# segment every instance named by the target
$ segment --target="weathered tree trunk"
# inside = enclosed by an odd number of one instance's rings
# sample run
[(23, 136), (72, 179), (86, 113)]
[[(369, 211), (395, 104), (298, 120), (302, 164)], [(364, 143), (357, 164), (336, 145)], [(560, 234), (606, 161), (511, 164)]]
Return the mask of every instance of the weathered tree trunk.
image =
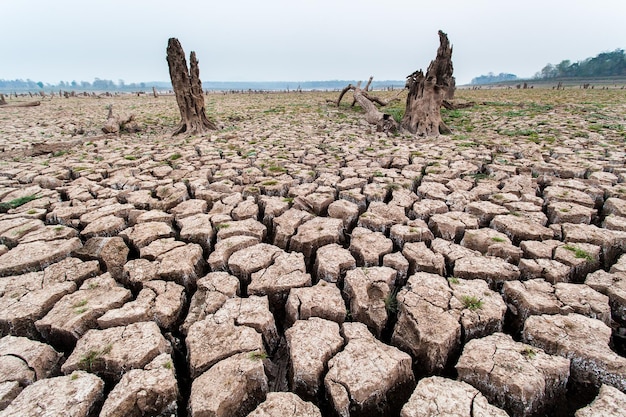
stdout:
[(113, 111), (113, 105), (111, 104), (108, 109), (108, 113), (107, 120), (103, 126), (102, 131), (107, 134), (116, 133), (131, 133), (140, 132), (142, 129), (135, 119), (135, 116), (131, 114), (130, 116), (125, 119), (114, 116)]
[(158, 94), (155, 87), (153, 85), (152, 89), (154, 98), (158, 98)]
[(183, 49), (177, 38), (170, 38), (168, 42), (167, 53), (167, 60), (172, 84), (181, 116), (181, 120), (180, 124), (174, 132), (173, 136), (181, 133), (196, 134), (202, 134), (209, 130), (216, 130), (217, 126), (207, 118), (204, 107), (204, 98), (202, 92), (202, 87), (199, 75), (199, 68), (195, 53), (192, 51), (190, 55), (190, 68), (188, 69)]
[(354, 89), (353, 98), (365, 110), (366, 114), (365, 118), (367, 122), (376, 126), (378, 131), (388, 133), (397, 131), (397, 124), (391, 115), (381, 112), (370, 99), (365, 91), (361, 90), (360, 81)]
[(0, 94), (0, 105), (6, 105), (7, 103), (3, 94)]
[(450, 129), (446, 126), (441, 117), (440, 109), (444, 99), (449, 97), (449, 91), (454, 88), (453, 67), (451, 58), (452, 54), (452, 48), (449, 43), (447, 36), (444, 32), (439, 31), (440, 45), (438, 49), (436, 59), (431, 62), (425, 75), (421, 70), (415, 72), (408, 76), (406, 86), (409, 90), (406, 103), (405, 113), (401, 122), (403, 128), (414, 134), (422, 136), (433, 136), (450, 133)]

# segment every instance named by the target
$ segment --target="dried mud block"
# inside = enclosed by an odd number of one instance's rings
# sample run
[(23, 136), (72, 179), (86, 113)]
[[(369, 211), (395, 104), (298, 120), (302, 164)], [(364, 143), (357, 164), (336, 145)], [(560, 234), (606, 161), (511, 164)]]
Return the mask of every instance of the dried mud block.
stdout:
[(397, 206), (380, 202), (372, 202), (369, 206), (367, 211), (360, 216), (358, 220), (358, 226), (366, 228), (376, 232), (380, 232), (388, 236), (392, 224), (406, 224), (410, 220), (406, 217), (404, 208)]
[(393, 242), (381, 232), (372, 232), (371, 230), (361, 227), (356, 227), (352, 232), (349, 250), (356, 260), (358, 266), (368, 267), (381, 265), (383, 256), (393, 251)]
[(455, 278), (449, 278), (448, 281), (449, 286), (452, 291), (452, 296), (449, 301), (449, 306), (450, 310), (457, 310), (459, 317), (459, 322), (462, 328), (463, 343), (475, 338), (484, 337), (493, 333), (502, 331), (507, 307), (501, 295), (497, 292), (490, 290), (486, 282), (481, 280), (466, 280)]
[(205, 213), (208, 208), (208, 204), (205, 200), (197, 199), (189, 199), (180, 203), (168, 211), (174, 216), (176, 221), (183, 219), (183, 218), (198, 214)]
[(605, 268), (611, 267), (620, 252), (620, 248), (617, 244), (617, 240), (612, 232), (606, 229), (602, 229), (594, 225), (578, 224), (566, 223), (562, 225), (563, 239), (567, 244), (585, 243), (595, 245), (601, 247), (601, 260)]
[(458, 244), (439, 238), (432, 241), (430, 248), (434, 253), (443, 255), (446, 263), (446, 268), (453, 268), (457, 260), (465, 257), (480, 256), (480, 252), (475, 251), (464, 247)]
[(12, 219), (0, 220), (0, 242), (1, 242), (9, 247), (14, 247), (21, 242), (24, 237), (30, 233), (35, 232), (44, 228), (44, 223), (38, 219), (32, 219), (21, 217), (17, 217)]
[(543, 192), (543, 198), (548, 205), (559, 202), (572, 203), (593, 209), (595, 205), (595, 200), (588, 194), (582, 191), (567, 187), (555, 186), (552, 185), (545, 188)]
[(438, 214), (442, 214), (448, 212), (448, 207), (444, 201), (435, 199), (422, 199), (422, 200), (415, 202), (412, 208), (409, 212), (409, 217), (419, 219), (425, 221), (429, 221), (432, 215)]
[(623, 392), (626, 392), (626, 359), (618, 355), (610, 349), (609, 344), (611, 337), (611, 328), (598, 320), (572, 313), (568, 315), (551, 315), (531, 316), (526, 320), (523, 332), (523, 338), (526, 342), (543, 349), (548, 353), (565, 357), (571, 359), (571, 377), (574, 381), (584, 385), (587, 384), (599, 387), (603, 384), (611, 385)]
[(602, 213), (606, 216), (613, 215), (622, 217), (626, 217), (626, 200), (619, 198), (610, 197), (605, 201), (602, 209)]
[(603, 270), (599, 270), (586, 276), (585, 284), (597, 291), (608, 296), (611, 309), (611, 314), (613, 319), (626, 323), (626, 273), (621, 272), (609, 273)]
[(443, 276), (446, 270), (445, 259), (442, 254), (433, 252), (432, 250), (428, 248), (424, 242), (406, 243), (401, 253), (409, 261), (408, 277), (418, 272), (426, 272), (436, 274)]
[(173, 281), (187, 289), (195, 288), (197, 279), (203, 272), (205, 264), (202, 247), (194, 242), (183, 246), (177, 247), (157, 257), (159, 263), (157, 271), (158, 276), (163, 280), (168, 281)]
[(305, 211), (291, 208), (273, 219), (273, 223), (274, 239), (273, 244), (286, 251), (289, 246), (292, 238), (300, 226), (315, 217), (313, 215)]
[(109, 215), (100, 218), (88, 224), (80, 233), (83, 238), (100, 237), (107, 237), (114, 236), (126, 228), (126, 221), (122, 218), (113, 215)]
[(534, 279), (530, 280), (506, 282), (503, 287), (503, 295), (513, 319), (512, 323), (516, 330), (521, 330), (527, 318), (532, 315), (553, 314), (568, 314), (573, 312), (599, 319), (608, 325), (610, 323), (611, 315), (608, 298), (604, 295), (583, 284), (575, 284), (559, 283), (554, 286), (542, 279)]
[(124, 277), (122, 281), (136, 290), (142, 288), (144, 284), (152, 280), (158, 279), (158, 263), (152, 262), (145, 259), (137, 259), (127, 262), (123, 267)]
[(501, 205), (497, 204), (487, 201), (476, 201), (468, 203), (465, 208), (465, 212), (469, 213), (477, 218), (480, 227), (487, 227), (495, 216), (508, 214), (509, 210)]
[(423, 272), (419, 272), (414, 275), (410, 276), (406, 286), (398, 293), (397, 298), (398, 320), (394, 328), (391, 340), (392, 344), (409, 353), (415, 359), (416, 369), (426, 374), (430, 374), (442, 371), (447, 364), (451, 356), (460, 347), (461, 329), (459, 322), (459, 313), (449, 309), (452, 291), (448, 285), (447, 280), (441, 276)]
[(598, 394), (592, 403), (585, 407), (576, 411), (575, 417), (594, 417), (598, 416), (607, 417), (619, 417), (623, 416), (624, 410), (624, 404), (626, 404), (626, 394), (613, 387), (603, 384), (600, 389)]
[(199, 213), (175, 220), (180, 230), (180, 239), (186, 242), (199, 244), (207, 254), (211, 249), (211, 242), (214, 236), (214, 231), (211, 222), (211, 216), (204, 213)]
[(562, 245), (562, 242), (555, 240), (537, 241), (531, 240), (529, 241), (522, 241), (520, 244), (520, 248), (523, 252), (524, 258), (537, 259), (552, 259), (554, 255), (554, 250), (560, 245)]
[(82, 247), (81, 240), (75, 237), (67, 240), (37, 241), (30, 243), (19, 244), (4, 254), (0, 256), (0, 277), (23, 274), (28, 272), (41, 270), (50, 265), (67, 257), (73, 252)]
[(382, 416), (397, 413), (401, 406), (406, 402), (415, 386), (415, 380), (411, 367), (412, 362), (410, 356), (394, 347), (386, 345), (376, 339), (363, 323), (344, 323), (342, 327), (343, 335), (347, 343), (344, 349), (333, 357), (329, 362), (328, 371), (324, 379), (325, 387), (332, 406), (337, 414), (343, 417), (354, 416)]
[(526, 259), (524, 258), (519, 261), (520, 278), (524, 280), (543, 279), (553, 284), (561, 282), (569, 282), (571, 275), (571, 267), (563, 264), (555, 260), (542, 258), (534, 259)]
[(0, 284), (0, 334), (38, 338), (39, 334), (35, 326), (35, 322), (40, 319), (50, 311), (58, 300), (64, 296), (76, 290), (76, 284), (71, 281), (44, 285), (44, 272), (33, 272), (27, 274), (4, 277)]
[(319, 217), (315, 217), (298, 227), (298, 233), (291, 239), (289, 247), (290, 251), (297, 251), (303, 253), (307, 262), (312, 262), (317, 250), (323, 246), (334, 243), (340, 244), (344, 242), (343, 226), (343, 222), (339, 219)]
[(554, 253), (554, 260), (570, 267), (570, 280), (579, 283), (583, 281), (587, 274), (597, 270), (600, 266), (600, 261), (601, 249), (599, 246), (585, 243), (570, 243), (556, 247)]
[(192, 384), (188, 407), (190, 417), (197, 417), (212, 416), (219, 417), (245, 417), (265, 400), (268, 390), (268, 382), (264, 370), (263, 360), (258, 356), (248, 353), (243, 353), (229, 357), (219, 362), (207, 371), (194, 380)]
[(289, 373), (289, 378), (291, 390), (304, 398), (315, 399), (318, 395), (323, 382), (323, 376), (329, 360), (344, 346), (344, 340), (340, 334), (340, 329), (337, 323), (316, 317), (296, 321), (292, 327), (285, 331), (285, 336), (289, 351), (290, 366)]
[(221, 308), (214, 313), (215, 321), (222, 322), (228, 320), (234, 320), (235, 325), (240, 326), (247, 326), (254, 329), (263, 336), (263, 340), (268, 351), (274, 351), (279, 342), (279, 338), (273, 314), (270, 311), (268, 297), (250, 296), (247, 298), (230, 298), (225, 301)]
[(0, 410), (4, 409), (21, 391), (25, 387), (39, 380), (55, 375), (58, 371), (62, 355), (48, 345), (22, 337), (6, 336), (0, 339)]
[(597, 215), (597, 211), (594, 209), (583, 205), (570, 202), (553, 202), (547, 205), (547, 211), (548, 219), (552, 224), (564, 223), (590, 224), (593, 217)]
[(504, 282), (519, 279), (520, 275), (520, 271), (518, 267), (507, 262), (501, 258), (485, 256), (469, 256), (458, 259), (454, 265), (453, 275), (458, 278), (469, 279), (481, 279), (487, 282), (492, 289), (499, 288)]
[(447, 195), (451, 193), (451, 190), (443, 184), (437, 182), (431, 181), (423, 181), (421, 185), (417, 189), (417, 195), (423, 199), (446, 201)]
[(332, 218), (336, 218), (341, 219), (346, 230), (351, 230), (355, 225), (357, 220), (360, 213), (359, 206), (354, 203), (344, 199), (340, 199), (333, 202), (328, 206), (328, 216)]
[(165, 238), (163, 239), (159, 239), (154, 241), (147, 246), (140, 249), (140, 257), (147, 260), (151, 261), (155, 261), (162, 255), (176, 248), (181, 247), (185, 245), (185, 243), (180, 241), (175, 240), (175, 238)]
[(569, 375), (570, 360), (557, 356), (552, 356), (538, 348), (514, 341), (510, 336), (502, 333), (497, 333), (483, 338), (473, 340), (466, 344), (456, 366), (459, 380), (468, 383), (477, 389), (493, 404), (504, 409), (515, 417), (538, 415), (554, 406), (557, 401), (564, 396)]
[(232, 317), (223, 318), (219, 315), (208, 315), (204, 320), (195, 322), (189, 328), (186, 340), (188, 364), (192, 378), (197, 377), (222, 360), (240, 353), (251, 353), (256, 352), (259, 356), (265, 353), (261, 334), (251, 327), (236, 325)]
[(396, 271), (396, 283), (399, 285), (404, 285), (408, 277), (409, 269), (410, 265), (408, 260), (404, 257), (402, 253), (398, 252), (387, 254), (383, 257), (383, 261), (382, 266), (391, 268)]
[(134, 369), (125, 373), (106, 398), (99, 415), (101, 417), (139, 417), (149, 415), (177, 415), (177, 399), (179, 394), (173, 362), (170, 354), (161, 354), (142, 369)]
[(292, 289), (303, 287), (310, 287), (312, 281), (311, 276), (307, 273), (303, 254), (296, 252), (282, 253), (275, 257), (273, 264), (262, 270), (252, 273), (250, 283), (248, 287), (248, 293), (252, 295), (268, 295), (273, 311), (282, 310), (289, 294)]
[(428, 224), (434, 235), (440, 238), (458, 243), (461, 241), (466, 230), (478, 228), (478, 222), (477, 218), (467, 213), (461, 212), (450, 212), (442, 214), (435, 214), (430, 217)]
[(267, 232), (266, 226), (262, 223), (254, 219), (250, 218), (249, 219), (238, 221), (231, 221), (220, 223), (216, 228), (218, 229), (217, 234), (217, 238), (218, 242), (225, 239), (235, 236), (250, 236), (255, 238), (261, 242), (266, 238)]
[(154, 320), (160, 327), (166, 330), (171, 330), (174, 324), (178, 319), (181, 313), (185, 300), (185, 293), (183, 287), (175, 283), (158, 280), (145, 282), (143, 289), (140, 291), (135, 300), (131, 301), (116, 309), (111, 309), (97, 319), (98, 325), (102, 329), (119, 326), (125, 326), (137, 322)]
[(158, 326), (153, 322), (141, 322), (125, 326), (115, 327), (103, 330), (90, 329), (77, 343), (75, 348), (61, 368), (62, 372), (67, 375), (77, 370), (83, 370), (95, 373), (108, 380), (119, 381), (123, 374), (132, 369), (141, 369), (162, 353), (171, 353), (171, 346), (162, 335)]
[(347, 271), (356, 267), (356, 261), (349, 251), (336, 243), (331, 244), (320, 247), (317, 252), (314, 268), (318, 280), (324, 280), (333, 283), (340, 282)]
[(105, 266), (106, 270), (115, 280), (123, 281), (123, 267), (127, 260), (130, 251), (121, 237), (116, 237), (95, 237), (88, 240), (83, 247), (74, 252), (75, 256), (85, 261), (92, 260), (98, 260), (100, 264)]
[(196, 292), (192, 296), (188, 312), (183, 324), (180, 327), (181, 332), (186, 335), (190, 326), (195, 322), (203, 320), (206, 316), (215, 312), (224, 304), (227, 299), (232, 298), (239, 295), (239, 290), (240, 282), (236, 277), (226, 272), (213, 272), (198, 280)]
[(512, 243), (506, 235), (490, 228), (483, 228), (479, 229), (466, 231), (460, 243), (460, 245), (479, 252), (486, 254), (491, 246), (498, 244), (510, 244)]
[(89, 330), (97, 327), (97, 319), (110, 309), (117, 308), (121, 306), (131, 298), (131, 292), (121, 286), (107, 273), (96, 277), (87, 279), (78, 291), (63, 296), (43, 318), (35, 322), (35, 326), (44, 339), (55, 345), (72, 347), (79, 338)]
[(408, 402), (403, 406), (400, 417), (434, 417), (443, 416), (466, 417), (478, 416), (489, 417), (508, 417), (506, 412), (488, 403), (487, 399), (478, 390), (466, 383), (436, 376), (420, 380)]
[(395, 246), (401, 250), (404, 246), (405, 243), (422, 242), (428, 244), (435, 238), (425, 221), (418, 219), (409, 221), (406, 225), (394, 224), (390, 229), (390, 239), (394, 242)]
[(541, 225), (541, 224), (522, 216), (508, 215), (496, 215), (490, 224), (490, 227), (508, 236), (514, 245), (519, 245), (521, 241), (530, 240), (542, 240), (540, 241), (551, 239), (554, 237), (554, 233), (551, 229)]
[(86, 372), (78, 371), (71, 375), (42, 379), (25, 388), (2, 412), (2, 417), (44, 416), (56, 416), (69, 415), (77, 417), (89, 417), (103, 397), (104, 383), (98, 376)]
[(287, 392), (268, 392), (266, 400), (260, 404), (254, 411), (250, 413), (247, 417), (282, 417), (290, 414), (300, 417), (323, 417), (319, 408), (312, 403), (304, 401), (294, 394)]
[(174, 236), (174, 232), (172, 228), (168, 223), (157, 221), (152, 221), (146, 222), (139, 223), (121, 232), (119, 235), (126, 240), (138, 251), (147, 246), (154, 241), (161, 239), (172, 237)]
[(130, 211), (135, 208), (135, 207), (130, 204), (122, 204), (115, 202), (111, 204), (102, 203), (105, 204), (94, 210), (89, 210), (84, 214), (80, 216), (80, 224), (84, 227), (100, 218), (111, 215), (119, 217), (127, 220)]
[(344, 301), (341, 295), (341, 292), (337, 286), (322, 280), (312, 287), (292, 288), (289, 293), (285, 306), (286, 318), (287, 324), (291, 325), (297, 320), (306, 320), (312, 317), (317, 317), (336, 322), (340, 324), (344, 322), (347, 313)]
[(227, 270), (228, 262), (231, 256), (236, 252), (260, 243), (260, 241), (256, 238), (248, 236), (233, 236), (235, 237), (228, 238), (216, 243), (214, 250), (209, 256), (208, 261), (210, 267), (212, 271), (223, 271)]
[(273, 264), (276, 258), (285, 252), (276, 246), (265, 243), (261, 243), (244, 248), (232, 254), (228, 260), (228, 268), (232, 274), (238, 277), (242, 282), (249, 283), (253, 273), (263, 270)]
[(344, 283), (344, 292), (350, 304), (350, 312), (353, 319), (365, 324), (379, 337), (386, 325), (388, 318), (388, 309), (391, 309), (391, 304), (396, 301), (393, 298), (392, 290), (395, 284), (396, 274), (395, 270), (387, 267), (372, 267), (368, 268), (358, 268), (347, 272)]

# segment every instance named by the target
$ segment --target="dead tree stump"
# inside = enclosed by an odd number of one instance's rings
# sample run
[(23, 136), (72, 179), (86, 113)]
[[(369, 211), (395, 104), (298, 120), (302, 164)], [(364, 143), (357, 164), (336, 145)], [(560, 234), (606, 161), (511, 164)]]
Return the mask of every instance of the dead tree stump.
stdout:
[(454, 89), (455, 82), (453, 77), (452, 52), (452, 48), (445, 33), (439, 30), (440, 45), (438, 49), (436, 58), (430, 64), (425, 75), (421, 69), (408, 76), (406, 86), (409, 90), (406, 103), (405, 113), (401, 122), (401, 127), (413, 134), (421, 136), (433, 136), (450, 133), (450, 129), (446, 126), (441, 117), (440, 109), (444, 99), (449, 98), (451, 94), (449, 90)]
[(194, 50), (190, 55), (190, 67), (188, 68), (183, 49), (177, 38), (170, 38), (168, 42), (167, 51), (167, 60), (172, 84), (181, 116), (181, 122), (172, 135), (183, 133), (194, 134), (202, 134), (209, 130), (216, 130), (217, 126), (207, 118), (205, 111), (203, 92), (199, 72), (198, 62)]

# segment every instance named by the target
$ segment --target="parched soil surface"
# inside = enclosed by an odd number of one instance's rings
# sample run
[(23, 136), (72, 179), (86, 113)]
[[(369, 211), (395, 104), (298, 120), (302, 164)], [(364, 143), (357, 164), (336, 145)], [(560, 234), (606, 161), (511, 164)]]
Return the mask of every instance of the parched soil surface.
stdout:
[[(626, 95), (625, 90), (457, 90), (457, 98), (477, 103), (473, 107), (441, 112), (453, 135), (428, 138), (377, 133), (348, 99), (340, 108), (325, 103), (337, 92), (207, 94), (207, 113), (221, 128), (202, 136), (170, 136), (179, 119), (173, 96), (142, 96), (45, 98), (39, 107), (0, 108), (0, 415), (153, 416), (360, 416), (475, 415), (552, 416), (620, 415), (615, 406), (626, 399)], [(142, 132), (108, 136), (101, 132), (110, 103), (119, 116), (134, 114)], [(398, 118), (404, 105), (389, 105), (387, 111)], [(389, 99), (398, 92), (376, 92)]]

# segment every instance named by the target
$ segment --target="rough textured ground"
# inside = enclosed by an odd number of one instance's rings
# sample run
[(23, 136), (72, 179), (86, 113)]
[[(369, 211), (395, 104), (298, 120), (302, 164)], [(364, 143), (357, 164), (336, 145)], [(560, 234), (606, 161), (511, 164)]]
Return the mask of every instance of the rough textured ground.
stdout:
[[(179, 119), (173, 96), (45, 98), (38, 108), (0, 108), (0, 415), (60, 415), (69, 407), (78, 416), (283, 416), (291, 409), (299, 415), (348, 416), (470, 415), (479, 409), (487, 415), (572, 415), (601, 396), (578, 416), (624, 394), (626, 319), (626, 95), (622, 90), (459, 90), (456, 97), (476, 102), (475, 107), (443, 112), (454, 134), (435, 138), (382, 135), (365, 123), (361, 109), (325, 104), (338, 93), (209, 94), (206, 109), (222, 129), (200, 137), (170, 137)], [(143, 132), (118, 136), (101, 134), (109, 103), (119, 115), (135, 114)], [(397, 116), (404, 105), (394, 104), (387, 110)], [(379, 92), (389, 98), (397, 92)]]

